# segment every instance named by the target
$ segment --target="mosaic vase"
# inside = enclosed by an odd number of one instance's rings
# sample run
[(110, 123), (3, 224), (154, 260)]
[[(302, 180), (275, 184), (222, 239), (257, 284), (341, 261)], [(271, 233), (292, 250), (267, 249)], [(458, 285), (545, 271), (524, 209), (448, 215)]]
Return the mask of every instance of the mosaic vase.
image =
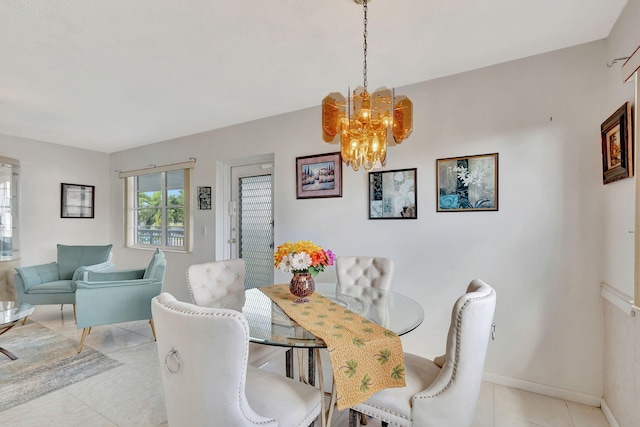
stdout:
[(294, 273), (293, 277), (290, 283), (289, 289), (292, 294), (297, 297), (294, 302), (297, 303), (305, 303), (309, 302), (308, 296), (312, 294), (315, 290), (315, 283), (313, 278), (310, 273)]

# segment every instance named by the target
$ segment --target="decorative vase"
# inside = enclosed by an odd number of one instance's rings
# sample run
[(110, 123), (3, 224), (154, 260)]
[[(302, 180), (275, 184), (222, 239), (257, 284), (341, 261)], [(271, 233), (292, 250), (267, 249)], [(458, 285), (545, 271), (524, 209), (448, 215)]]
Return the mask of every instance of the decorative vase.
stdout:
[(292, 279), (290, 283), (289, 289), (292, 294), (297, 297), (294, 302), (297, 303), (305, 303), (309, 302), (308, 296), (312, 294), (315, 290), (315, 283), (313, 278), (310, 273), (304, 272), (306, 273), (294, 273)]

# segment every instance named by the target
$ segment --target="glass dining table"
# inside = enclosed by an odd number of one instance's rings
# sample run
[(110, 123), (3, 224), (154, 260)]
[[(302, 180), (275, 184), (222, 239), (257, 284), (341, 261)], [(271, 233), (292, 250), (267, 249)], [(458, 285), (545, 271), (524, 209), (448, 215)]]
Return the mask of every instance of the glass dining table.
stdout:
[[(21, 304), (15, 301), (0, 301), (0, 336), (13, 328), (18, 321), (23, 320), (34, 312), (35, 308), (31, 305), (25, 303)], [(17, 357), (13, 353), (6, 349), (0, 347), (0, 353), (2, 353), (12, 360), (17, 360)]]
[[(274, 302), (257, 287), (240, 292), (228, 295), (217, 302), (214, 307), (234, 309), (243, 313), (249, 324), (250, 342), (292, 348), (308, 349), (308, 384), (315, 385), (317, 351), (312, 350), (326, 347), (325, 342), (306, 330), (293, 320)], [(419, 303), (408, 297), (393, 291), (355, 285), (347, 285), (332, 283), (316, 283), (315, 293), (322, 295), (357, 314), (380, 325), (401, 336), (417, 328), (424, 320), (424, 311)], [(293, 379), (293, 353), (288, 350), (286, 358), (286, 375)]]

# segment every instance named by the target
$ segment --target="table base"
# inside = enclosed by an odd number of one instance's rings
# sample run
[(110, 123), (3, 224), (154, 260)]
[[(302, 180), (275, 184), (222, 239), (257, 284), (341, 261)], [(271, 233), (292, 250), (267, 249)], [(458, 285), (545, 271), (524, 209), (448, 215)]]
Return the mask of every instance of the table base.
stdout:
[[(17, 322), (17, 320), (7, 325), (3, 325), (0, 329), (0, 335), (4, 334), (6, 332), (12, 328), (14, 327)], [(0, 352), (7, 356), (8, 357), (12, 360), (17, 360), (17, 358), (14, 354), (7, 350), (1, 347), (0, 348)]]
[(0, 348), (0, 352), (4, 354), (9, 358), (12, 360), (17, 360), (17, 358), (14, 354), (7, 350), (1, 347)]

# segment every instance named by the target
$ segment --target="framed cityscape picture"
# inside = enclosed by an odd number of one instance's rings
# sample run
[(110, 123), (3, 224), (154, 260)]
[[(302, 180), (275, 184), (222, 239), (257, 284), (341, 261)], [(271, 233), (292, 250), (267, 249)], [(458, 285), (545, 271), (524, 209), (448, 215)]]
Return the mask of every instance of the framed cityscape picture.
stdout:
[(417, 168), (375, 172), (369, 172), (369, 219), (417, 219)]
[(298, 199), (313, 198), (342, 197), (342, 165), (340, 152), (300, 157), (296, 157), (296, 195)]
[(440, 159), (436, 159), (436, 198), (437, 212), (486, 211), (498, 211), (498, 152), (493, 154), (477, 155)]

